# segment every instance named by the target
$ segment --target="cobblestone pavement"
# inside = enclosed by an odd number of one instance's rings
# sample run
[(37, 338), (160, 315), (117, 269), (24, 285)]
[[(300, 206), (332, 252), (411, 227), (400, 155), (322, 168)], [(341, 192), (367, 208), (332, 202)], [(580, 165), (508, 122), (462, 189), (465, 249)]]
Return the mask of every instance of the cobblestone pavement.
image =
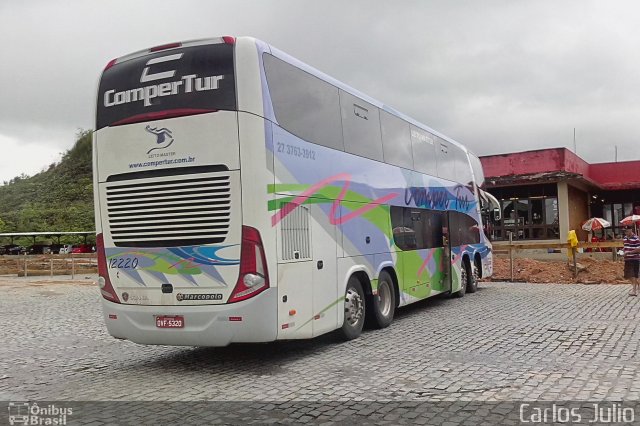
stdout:
[[(109, 337), (103, 324), (96, 286), (70, 284), (31, 285), (17, 280), (0, 284), (0, 401), (57, 401), (56, 404), (72, 401), (130, 401), (126, 404), (86, 404), (85, 413), (94, 413), (95, 424), (112, 423), (117, 414), (119, 423), (146, 423), (156, 415), (165, 422), (183, 421), (191, 415), (206, 423), (332, 422), (438, 424), (480, 423), (489, 422), (518, 423), (518, 401), (640, 401), (639, 316), (640, 298), (627, 297), (627, 285), (562, 285), (486, 283), (475, 293), (460, 299), (436, 298), (399, 310), (392, 325), (387, 329), (366, 331), (358, 340), (342, 343), (327, 335), (314, 340), (231, 346), (226, 348), (196, 348), (143, 346)], [(194, 404), (166, 404), (157, 402), (166, 401), (198, 401)], [(0, 410), (0, 423), (7, 421)]]

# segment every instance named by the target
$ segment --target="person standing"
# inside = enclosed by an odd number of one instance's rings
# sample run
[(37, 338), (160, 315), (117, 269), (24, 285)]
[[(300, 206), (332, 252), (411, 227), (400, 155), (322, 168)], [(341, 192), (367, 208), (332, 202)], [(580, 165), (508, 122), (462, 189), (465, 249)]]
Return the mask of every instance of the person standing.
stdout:
[(632, 285), (632, 289), (629, 295), (632, 296), (637, 296), (639, 283), (638, 280), (640, 273), (640, 240), (631, 227), (628, 226), (624, 228), (623, 248), (624, 252), (624, 276), (626, 279), (630, 279)]

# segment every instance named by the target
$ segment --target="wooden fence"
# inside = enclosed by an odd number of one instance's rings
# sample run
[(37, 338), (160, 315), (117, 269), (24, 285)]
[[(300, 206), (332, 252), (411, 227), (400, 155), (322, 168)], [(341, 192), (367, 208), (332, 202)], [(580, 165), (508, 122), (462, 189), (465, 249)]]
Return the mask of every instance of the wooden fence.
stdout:
[(60, 255), (47, 254), (43, 255), (6, 255), (0, 256), (0, 275), (35, 276), (39, 276), (70, 275), (73, 279), (76, 275), (97, 273), (97, 259), (95, 254), (76, 254)]

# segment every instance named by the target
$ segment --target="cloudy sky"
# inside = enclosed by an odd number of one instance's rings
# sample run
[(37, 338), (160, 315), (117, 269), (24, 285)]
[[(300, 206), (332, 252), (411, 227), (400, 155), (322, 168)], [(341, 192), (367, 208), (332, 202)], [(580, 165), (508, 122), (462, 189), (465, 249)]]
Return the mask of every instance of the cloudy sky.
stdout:
[(389, 1), (377, 0), (260, 0), (253, 1), (141, 0), (77, 1), (49, 0), (1, 0), (0, 5), (0, 37), (2, 41), (0, 75), (0, 183), (22, 173), (33, 175), (59, 159), (61, 154), (73, 145), (77, 130), (94, 128), (94, 105), (99, 74), (110, 59), (138, 50), (169, 42), (225, 35), (257, 37), (467, 145), (481, 155), (554, 147), (572, 148), (575, 127), (577, 154), (589, 162), (614, 161), (614, 147), (618, 146), (618, 161), (640, 159), (640, 27), (638, 23), (639, 1), (451, 0)]

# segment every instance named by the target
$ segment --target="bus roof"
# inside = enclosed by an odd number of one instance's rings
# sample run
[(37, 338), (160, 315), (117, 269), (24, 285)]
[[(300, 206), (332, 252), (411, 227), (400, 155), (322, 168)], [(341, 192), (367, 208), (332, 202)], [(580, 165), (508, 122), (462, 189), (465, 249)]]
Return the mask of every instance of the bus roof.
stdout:
[(315, 68), (269, 44), (261, 40), (252, 37), (244, 36), (238, 37), (224, 36), (210, 38), (189, 40), (181, 42), (171, 43), (161, 45), (146, 49), (143, 49), (114, 59), (108, 63), (106, 69), (116, 64), (135, 58), (161, 50), (169, 50), (177, 48), (220, 43), (234, 44), (237, 39), (241, 39), (253, 42), (257, 47), (263, 51), (267, 51), (276, 57), (297, 67), (308, 73), (353, 95), (360, 98), (376, 107), (400, 118), (417, 127), (422, 129), (446, 141), (455, 145), (461, 149), (466, 153), (472, 154), (467, 147), (455, 140), (404, 114), (393, 108), (322, 72)]

